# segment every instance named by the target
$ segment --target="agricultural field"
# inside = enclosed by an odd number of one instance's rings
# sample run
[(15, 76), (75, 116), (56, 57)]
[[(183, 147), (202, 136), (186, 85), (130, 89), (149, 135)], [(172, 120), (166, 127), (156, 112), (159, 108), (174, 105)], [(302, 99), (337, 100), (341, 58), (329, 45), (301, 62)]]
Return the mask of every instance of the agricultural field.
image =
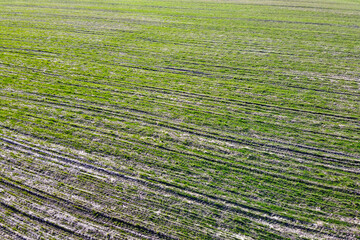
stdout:
[(360, 239), (360, 0), (77, 0), (0, 0), (0, 240), (156, 239)]

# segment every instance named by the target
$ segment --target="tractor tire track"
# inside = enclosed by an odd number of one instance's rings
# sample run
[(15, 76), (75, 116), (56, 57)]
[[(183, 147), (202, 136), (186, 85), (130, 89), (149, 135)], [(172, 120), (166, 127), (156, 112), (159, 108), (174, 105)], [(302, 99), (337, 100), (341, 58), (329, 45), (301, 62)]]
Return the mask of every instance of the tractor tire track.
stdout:
[[(205, 204), (222, 210), (226, 210), (231, 212), (243, 214), (252, 218), (261, 220), (272, 223), (276, 223), (284, 226), (302, 230), (314, 233), (321, 233), (314, 229), (308, 228), (303, 226), (297, 225), (271, 218), (271, 217), (264, 216), (237, 208), (238, 207), (246, 207), (246, 205), (239, 205), (238, 203), (229, 201), (224, 199), (209, 195), (204, 194), (200, 192), (195, 192), (188, 193), (187, 189), (180, 189), (185, 191), (181, 192), (180, 190), (167, 188), (170, 187), (176, 187), (178, 186), (169, 183), (153, 179), (144, 178), (151, 181), (144, 181), (143, 179), (139, 179), (125, 176), (121, 174), (103, 169), (100, 169), (96, 167), (86, 164), (77, 163), (76, 161), (64, 158), (65, 157), (57, 157), (60, 161), (60, 159), (69, 164), (73, 164), (94, 170), (100, 171), (100, 172), (114, 176), (137, 182), (140, 184), (163, 191), (183, 197), (201, 204)], [(7, 140), (6, 142), (14, 144), (18, 146), (29, 149), (36, 152), (41, 153), (42, 151), (25, 146), (16, 142)], [(228, 206), (226, 207), (220, 203), (213, 201), (215, 200), (219, 201), (236, 206), (236, 208)], [(153, 182), (157, 182), (162, 185), (154, 185)], [(194, 196), (195, 195), (201, 194), (199, 198)], [(160, 186), (165, 184), (166, 188)], [(44, 159), (50, 160), (46, 156)], [(293, 221), (299, 222), (297, 219)], [(4, 141), (1, 137), (0, 139)]]

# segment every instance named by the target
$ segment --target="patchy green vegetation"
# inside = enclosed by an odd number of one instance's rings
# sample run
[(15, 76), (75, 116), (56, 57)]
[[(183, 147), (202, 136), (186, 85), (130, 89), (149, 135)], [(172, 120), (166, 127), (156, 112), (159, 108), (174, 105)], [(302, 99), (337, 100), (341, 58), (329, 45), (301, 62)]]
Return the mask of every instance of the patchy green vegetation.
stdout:
[(360, 57), (360, 2), (356, 0), (311, 1), (259, 0), (214, 1), (210, 0), (153, 1), (139, 0), (42, 0), (36, 1), (0, 0), (0, 239), (356, 239), (360, 238)]

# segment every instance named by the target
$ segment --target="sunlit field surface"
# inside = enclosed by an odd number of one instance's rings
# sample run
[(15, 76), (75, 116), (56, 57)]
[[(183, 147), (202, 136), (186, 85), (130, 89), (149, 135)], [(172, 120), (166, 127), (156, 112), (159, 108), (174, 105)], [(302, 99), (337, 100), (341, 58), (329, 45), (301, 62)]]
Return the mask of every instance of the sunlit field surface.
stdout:
[(0, 0), (0, 240), (156, 239), (360, 239), (360, 0), (354, 0), (152, 0)]

